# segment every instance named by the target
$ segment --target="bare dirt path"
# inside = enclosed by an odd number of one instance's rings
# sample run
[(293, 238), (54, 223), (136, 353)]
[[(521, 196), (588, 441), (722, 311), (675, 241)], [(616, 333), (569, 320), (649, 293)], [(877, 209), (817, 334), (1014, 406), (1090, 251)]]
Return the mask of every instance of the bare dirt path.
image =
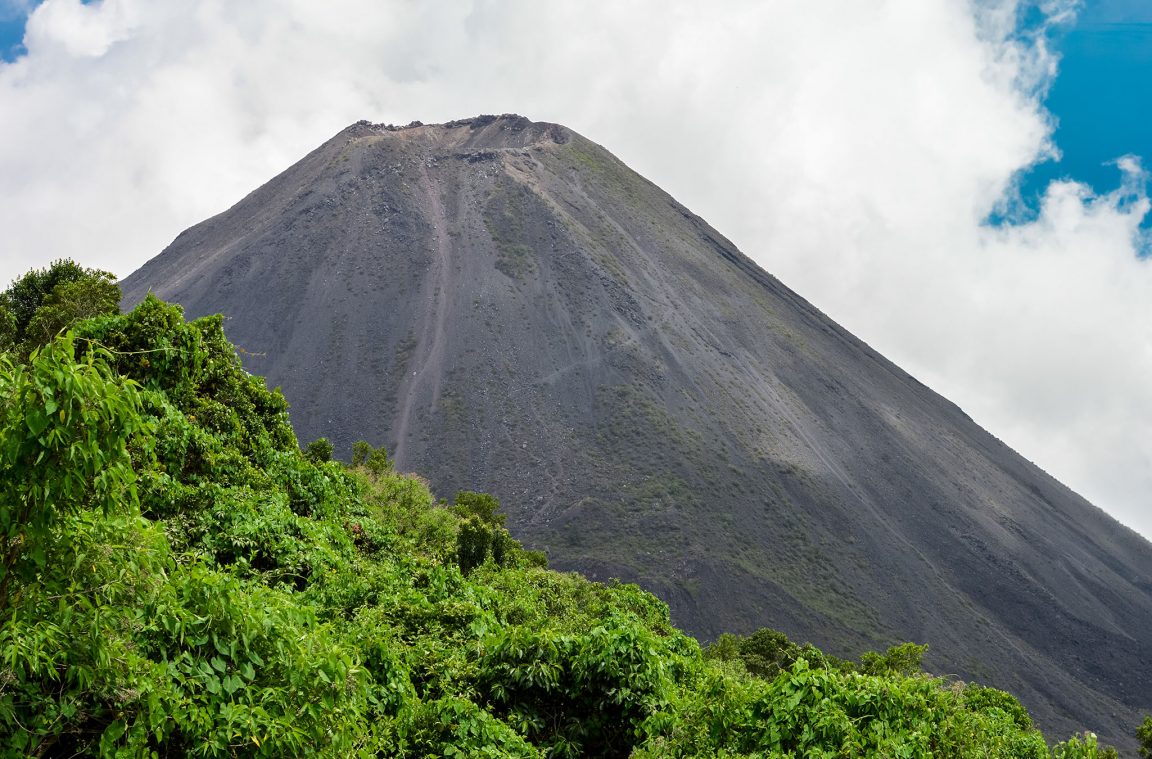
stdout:
[(448, 230), (448, 221), (438, 184), (429, 170), (429, 161), (421, 161), (420, 166), (420, 190), (424, 197), (423, 211), (432, 228), (433, 236), (433, 257), (428, 274), (425, 278), (418, 323), (420, 332), (408, 375), (400, 392), (400, 404), (396, 426), (396, 448), (392, 455), (398, 465), (406, 466), (407, 444), (413, 416), (421, 405), (434, 408), (439, 400), (441, 382), (444, 372), (444, 357), (448, 316), (453, 289), (451, 258), (451, 242)]

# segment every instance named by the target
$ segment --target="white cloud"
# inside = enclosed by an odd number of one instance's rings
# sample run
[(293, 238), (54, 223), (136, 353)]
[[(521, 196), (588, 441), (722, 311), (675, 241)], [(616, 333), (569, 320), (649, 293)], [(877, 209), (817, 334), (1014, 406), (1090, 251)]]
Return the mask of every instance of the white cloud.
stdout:
[[(373, 0), (246, 0), (105, 0), (97, 4), (48, 0), (31, 15), (25, 58), (0, 68), (0, 280), (64, 255), (126, 275), (188, 226), (223, 209), (353, 120), (436, 122), (471, 114), (512, 111), (569, 125), (605, 146), (704, 216), (768, 269), (887, 355), (950, 397), (1011, 445), (1146, 535), (1152, 535), (1144, 494), (1152, 491), (1152, 410), (1151, 273), (1135, 254), (1133, 236), (1146, 204), (1118, 194), (1094, 199), (1076, 184), (1054, 184), (1036, 222), (1002, 231), (980, 225), (1018, 169), (1051, 152), (1049, 119), (1035, 102), (1056, 66), (1040, 35), (1017, 37), (1014, 0), (970, 4), (964, 0), (738, 0), (706, 5), (685, 0), (632, 0), (626, 3)], [(1048, 0), (1049, 15), (1067, 14), (1076, 3)]]
[(113, 44), (129, 37), (133, 31), (135, 11), (130, 4), (87, 5), (78, 0), (55, 0), (43, 4), (29, 17), (25, 34), (25, 45), (36, 50), (41, 57), (94, 58), (103, 56)]

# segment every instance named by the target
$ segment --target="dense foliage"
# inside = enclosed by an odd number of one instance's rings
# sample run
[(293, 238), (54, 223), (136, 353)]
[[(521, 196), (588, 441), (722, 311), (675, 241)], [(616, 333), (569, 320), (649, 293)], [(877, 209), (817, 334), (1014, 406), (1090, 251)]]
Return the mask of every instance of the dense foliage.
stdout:
[[(923, 647), (907, 644), (850, 664), (766, 630), (745, 638), (725, 636), (706, 652), (670, 624), (666, 605), (632, 585), (598, 583), (548, 570), (541, 554), (524, 550), (507, 532), (495, 498), (460, 492), (451, 504), (437, 501), (420, 478), (395, 472), (385, 451), (360, 443), (349, 467), (334, 461), (326, 440), (298, 449), (283, 398), (243, 371), (216, 317), (185, 323), (179, 308), (150, 297), (128, 315), (103, 310), (59, 337), (27, 331), (44, 307), (60, 316), (60, 285), (47, 279), (25, 299), (0, 299), (17, 328), (0, 368), (0, 756), (477, 756), (1050, 757), (1050, 751), (1018, 701), (1002, 691), (931, 677), (918, 671)], [(1051, 755), (1067, 758), (1104, 756), (1089, 735), (1058, 745)]]
[(111, 273), (82, 267), (72, 261), (65, 259), (53, 262), (48, 268), (29, 272), (8, 287), (0, 296), (0, 351), (12, 351), (25, 355), (33, 348), (49, 341), (64, 328), (81, 319), (119, 312), (120, 291)]

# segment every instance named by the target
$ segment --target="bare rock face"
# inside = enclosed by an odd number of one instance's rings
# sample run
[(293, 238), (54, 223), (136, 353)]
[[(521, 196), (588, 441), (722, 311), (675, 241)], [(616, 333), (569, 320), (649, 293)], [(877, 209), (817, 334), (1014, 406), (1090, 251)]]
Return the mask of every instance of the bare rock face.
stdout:
[(548, 553), (554, 566), (639, 583), (669, 601), (678, 624), (705, 639), (768, 625), (843, 655), (906, 640), (931, 643), (928, 668), (1008, 689), (1021, 696), (1042, 726), (1059, 734), (1087, 728), (1127, 746), (1140, 711), (1152, 708), (1152, 546), (1003, 445), (951, 404), (890, 363), (756, 266), (707, 224), (600, 147), (563, 127), (512, 116), (486, 116), (439, 125), (353, 125), (224, 213), (190, 229), (122, 284), (128, 305), (151, 291), (184, 305), (190, 317), (220, 312), (249, 369), (283, 388), (301, 441), (327, 436), (345, 453), (357, 438), (387, 447), (402, 469), (423, 473), (445, 497), (462, 488), (497, 494), (518, 537)]

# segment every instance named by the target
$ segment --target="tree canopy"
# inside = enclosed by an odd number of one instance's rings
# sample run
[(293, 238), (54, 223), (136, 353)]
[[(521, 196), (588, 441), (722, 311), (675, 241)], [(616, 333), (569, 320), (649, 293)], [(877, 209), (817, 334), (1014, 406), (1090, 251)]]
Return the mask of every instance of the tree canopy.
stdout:
[(45, 345), (64, 329), (79, 320), (118, 313), (121, 293), (113, 274), (100, 270), (84, 268), (69, 259), (60, 259), (44, 269), (30, 271), (14, 282), (0, 294), (0, 350), (11, 350), (26, 354), (38, 346)]

